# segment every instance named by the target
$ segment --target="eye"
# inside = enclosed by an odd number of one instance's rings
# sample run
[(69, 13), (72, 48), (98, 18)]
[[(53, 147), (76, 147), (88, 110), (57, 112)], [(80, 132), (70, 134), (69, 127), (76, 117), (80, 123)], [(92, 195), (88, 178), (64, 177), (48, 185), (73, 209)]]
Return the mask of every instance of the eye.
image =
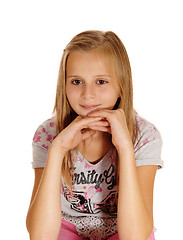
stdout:
[(102, 85), (108, 83), (106, 80), (101, 80), (103, 79), (99, 80), (96, 82), (100, 84), (98, 85)]
[(75, 80), (74, 80), (71, 82), (75, 85), (78, 85), (82, 83), (83, 82), (77, 79)]

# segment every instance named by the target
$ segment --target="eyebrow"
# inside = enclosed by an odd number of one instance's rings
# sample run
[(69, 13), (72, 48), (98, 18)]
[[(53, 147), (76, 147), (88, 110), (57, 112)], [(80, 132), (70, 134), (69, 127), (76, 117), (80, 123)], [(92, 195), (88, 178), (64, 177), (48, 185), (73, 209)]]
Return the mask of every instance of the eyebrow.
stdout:
[[(103, 74), (99, 74), (94, 76), (95, 77), (105, 77), (112, 78), (110, 77), (112, 76)], [(67, 78), (80, 77), (82, 76), (79, 75), (69, 75), (71, 76), (67, 76)]]
[(98, 74), (100, 75), (95, 75), (95, 77), (107, 77), (111, 78), (111, 76), (109, 75), (102, 75)]

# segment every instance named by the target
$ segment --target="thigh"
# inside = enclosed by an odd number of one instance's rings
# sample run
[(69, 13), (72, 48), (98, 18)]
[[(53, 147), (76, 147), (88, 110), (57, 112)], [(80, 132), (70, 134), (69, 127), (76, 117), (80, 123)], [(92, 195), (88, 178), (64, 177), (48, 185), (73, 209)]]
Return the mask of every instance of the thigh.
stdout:
[(75, 226), (72, 224), (64, 220), (62, 220), (62, 222), (59, 234), (57, 240), (81, 240), (83, 239), (79, 237)]

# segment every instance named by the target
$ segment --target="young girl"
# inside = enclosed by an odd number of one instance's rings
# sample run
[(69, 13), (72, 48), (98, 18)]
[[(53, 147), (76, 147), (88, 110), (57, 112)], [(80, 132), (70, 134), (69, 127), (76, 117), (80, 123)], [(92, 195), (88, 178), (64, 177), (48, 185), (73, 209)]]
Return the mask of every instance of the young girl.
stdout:
[(162, 141), (160, 134), (154, 125), (139, 116), (133, 107), (133, 99), (132, 78), (130, 64), (126, 50), (120, 39), (113, 32), (87, 31), (79, 34), (73, 38), (64, 50), (59, 71), (55, 104), (52, 118), (46, 121), (38, 127), (33, 139), (33, 167), (35, 171), (35, 181), (30, 206), (28, 211), (26, 224), (31, 240), (75, 240), (79, 239), (142, 240), (154, 240), (153, 223), (153, 187), (157, 169), (162, 167), (161, 152)]

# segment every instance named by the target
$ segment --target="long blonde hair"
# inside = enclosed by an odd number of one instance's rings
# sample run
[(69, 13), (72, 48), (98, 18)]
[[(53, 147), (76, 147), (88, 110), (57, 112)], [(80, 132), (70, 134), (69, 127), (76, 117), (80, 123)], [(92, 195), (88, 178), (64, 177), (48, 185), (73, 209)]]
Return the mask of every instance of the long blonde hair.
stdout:
[[(56, 97), (53, 112), (56, 116), (56, 134), (58, 134), (67, 126), (74, 120), (77, 115), (70, 106), (66, 96), (66, 66), (68, 57), (71, 52), (76, 50), (89, 51), (93, 50), (100, 54), (104, 59), (107, 65), (112, 76), (114, 76), (119, 92), (120, 97), (116, 106), (118, 108), (123, 109), (126, 117), (127, 126), (132, 140), (134, 145), (137, 138), (138, 131), (138, 127), (135, 123), (134, 118), (134, 112), (136, 112), (133, 107), (133, 95), (132, 76), (130, 62), (125, 48), (122, 42), (116, 34), (110, 31), (105, 32), (101, 31), (85, 31), (75, 36), (68, 44), (64, 50), (61, 61), (59, 71), (57, 84)], [(64, 158), (62, 166), (62, 174), (64, 181), (69, 187), (71, 190), (73, 173), (70, 169), (74, 169), (71, 154), (71, 149)], [(117, 176), (119, 176), (119, 170), (117, 170)]]

